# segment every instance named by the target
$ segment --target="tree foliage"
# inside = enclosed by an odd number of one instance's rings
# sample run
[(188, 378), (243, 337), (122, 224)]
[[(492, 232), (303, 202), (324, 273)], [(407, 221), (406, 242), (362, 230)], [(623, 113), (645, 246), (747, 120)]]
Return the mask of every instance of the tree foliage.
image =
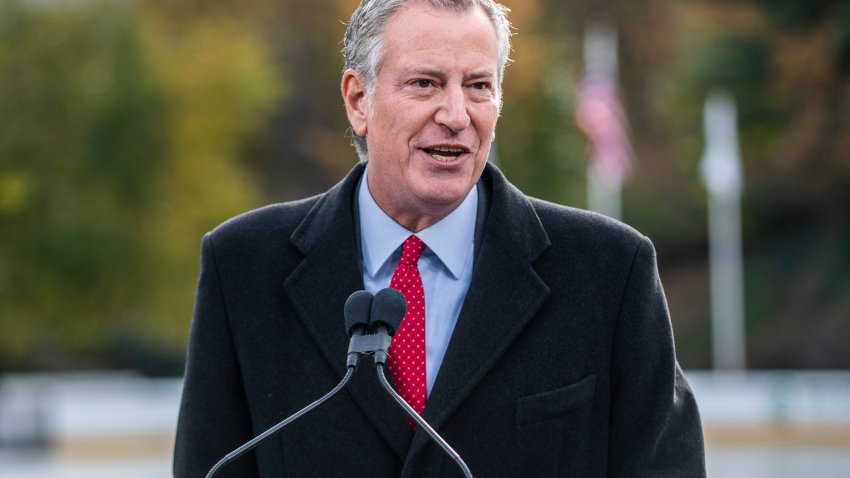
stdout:
[[(170, 31), (156, 12), (125, 4), (101, 3), (44, 4), (12, 1), (0, 6), (0, 211), (0, 368), (77, 366), (81, 363), (120, 365), (122, 361), (181, 349), (186, 336), (186, 317), (190, 316), (200, 234), (223, 219), (260, 202), (251, 178), (237, 162), (241, 146), (259, 125), (280, 93), (280, 84), (263, 45), (249, 29), (226, 17), (204, 17)], [(117, 351), (115, 342), (132, 345)]]

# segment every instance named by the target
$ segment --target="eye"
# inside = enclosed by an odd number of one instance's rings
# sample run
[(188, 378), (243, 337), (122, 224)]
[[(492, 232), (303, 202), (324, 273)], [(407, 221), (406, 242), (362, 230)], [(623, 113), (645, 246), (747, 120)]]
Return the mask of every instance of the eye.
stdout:
[(491, 84), (488, 82), (479, 81), (481, 82), (476, 82), (472, 84), (472, 88), (479, 90), (487, 90), (491, 88)]
[(426, 79), (417, 79), (412, 83), (416, 86), (422, 88), (427, 88), (433, 85), (433, 81)]

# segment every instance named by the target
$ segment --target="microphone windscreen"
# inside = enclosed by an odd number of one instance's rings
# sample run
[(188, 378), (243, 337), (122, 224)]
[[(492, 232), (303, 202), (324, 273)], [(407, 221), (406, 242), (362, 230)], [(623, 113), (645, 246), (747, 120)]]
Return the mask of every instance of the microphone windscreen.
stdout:
[(386, 327), (390, 336), (394, 335), (395, 331), (397, 331), (407, 309), (407, 302), (402, 293), (395, 289), (389, 288), (384, 288), (376, 293), (372, 302), (370, 325), (370, 330), (374, 332), (378, 326)]
[(362, 327), (365, 331), (368, 327), (371, 311), (373, 299), (373, 295), (369, 292), (364, 290), (360, 290), (351, 294), (344, 304), (344, 316), (346, 332), (348, 336), (352, 336), (356, 328)]

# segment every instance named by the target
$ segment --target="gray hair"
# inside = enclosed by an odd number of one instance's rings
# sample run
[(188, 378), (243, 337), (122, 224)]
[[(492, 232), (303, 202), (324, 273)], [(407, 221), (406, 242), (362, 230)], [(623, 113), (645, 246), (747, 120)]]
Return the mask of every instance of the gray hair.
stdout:
[[(368, 93), (373, 91), (376, 77), (385, 53), (385, 48), (383, 36), (386, 24), (390, 17), (409, 1), (418, 1), (434, 7), (461, 13), (465, 13), (476, 7), (480, 7), (490, 19), (496, 31), (499, 51), (497, 78), (497, 94), (501, 103), (501, 85), (505, 68), (509, 60), (511, 28), (507, 16), (509, 9), (493, 0), (362, 0), (350, 19), (345, 33), (343, 53), (345, 62), (345, 69), (352, 69), (359, 73), (363, 80)], [(365, 137), (352, 133), (354, 144), (361, 161), (367, 161), (367, 150)]]

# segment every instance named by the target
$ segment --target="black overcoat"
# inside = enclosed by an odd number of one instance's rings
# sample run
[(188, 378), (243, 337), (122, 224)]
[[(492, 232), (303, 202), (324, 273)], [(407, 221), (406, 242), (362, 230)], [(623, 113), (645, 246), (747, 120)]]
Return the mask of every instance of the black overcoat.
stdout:
[[(478, 185), (488, 202), (479, 221), (473, 277), (447, 351), (423, 415), (463, 457), (475, 477), (699, 477), (705, 475), (702, 430), (695, 400), (676, 361), (670, 321), (651, 242), (630, 228), (602, 216), (529, 198), (512, 186), (495, 167), (488, 164)], [(190, 342), (174, 458), (175, 478), (200, 478), (223, 455), (331, 390), (344, 374), (348, 341), (343, 324), (343, 303), (352, 292), (363, 289), (354, 199), (356, 186), (364, 168), (359, 164), (344, 180), (324, 194), (304, 200), (268, 206), (229, 220), (203, 238), (202, 267)], [(413, 432), (403, 414), (379, 386), (371, 360), (364, 359), (347, 389), (218, 473), (223, 477), (461, 477), (460, 469), (420, 431)]]

